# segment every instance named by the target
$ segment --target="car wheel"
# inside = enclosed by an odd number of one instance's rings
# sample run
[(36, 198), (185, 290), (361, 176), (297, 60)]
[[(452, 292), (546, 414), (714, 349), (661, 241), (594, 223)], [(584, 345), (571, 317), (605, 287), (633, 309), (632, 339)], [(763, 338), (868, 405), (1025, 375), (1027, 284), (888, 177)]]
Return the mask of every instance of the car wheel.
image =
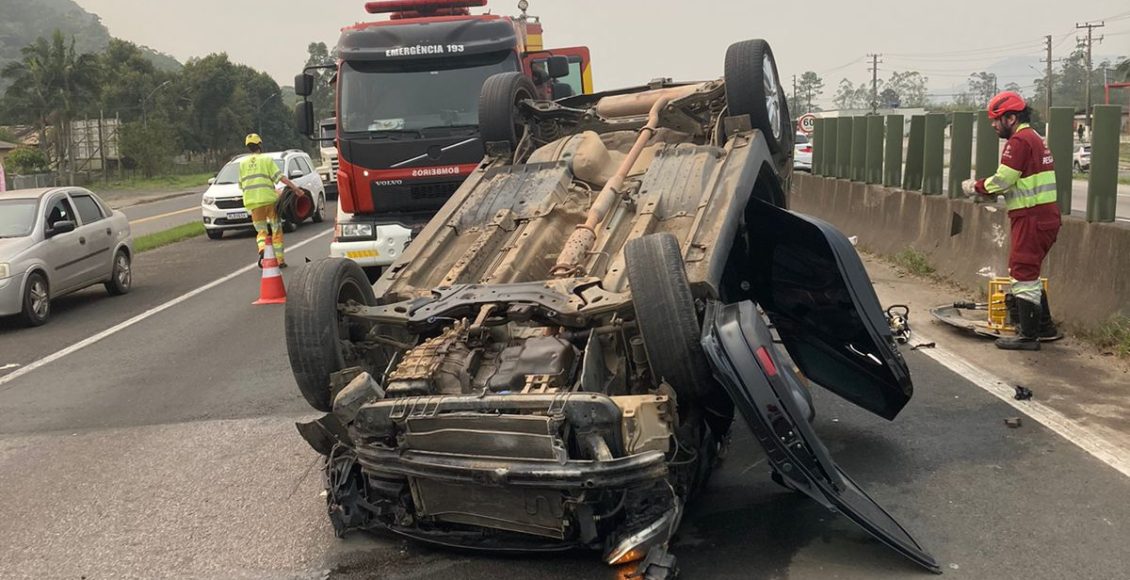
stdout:
[(115, 296), (125, 294), (130, 291), (132, 284), (132, 268), (130, 256), (125, 250), (119, 250), (115, 255), (110, 279), (104, 285), (108, 293)]
[(517, 116), (516, 103), (526, 99), (535, 99), (536, 89), (529, 78), (518, 72), (508, 72), (493, 75), (486, 80), (481, 90), (479, 104), (479, 123), (480, 135), (483, 143), (496, 142), (507, 142), (514, 151), (525, 130)]
[(631, 240), (624, 246), (626, 268), (638, 325), (653, 377), (668, 382), (676, 392), (681, 410), (687, 402), (703, 400), (715, 383), (710, 373), (710, 366), (700, 343), (700, 327), (683, 260), (676, 238), (671, 233), (649, 235)]
[(206, 229), (206, 234), (209, 239), (214, 240), (218, 240), (222, 238), (224, 233), (222, 229)]
[(730, 116), (749, 115), (753, 129), (758, 129), (764, 136), (771, 153), (775, 154), (792, 149), (792, 128), (787, 106), (786, 94), (780, 84), (776, 64), (771, 48), (765, 40), (757, 39), (739, 42), (729, 46), (725, 57), (724, 74), (728, 112)]
[(324, 194), (319, 196), (312, 217), (312, 221), (315, 223), (321, 223), (324, 221), (325, 213), (326, 199)]
[(292, 233), (296, 231), (298, 227), (296, 223), (292, 221), (288, 220), (283, 220), (282, 223), (283, 233)]
[(45, 324), (50, 317), (51, 309), (49, 285), (45, 277), (40, 272), (32, 272), (27, 280), (23, 297), (23, 307), (21, 313), (21, 317), (24, 323), (29, 326), (39, 326)]
[(1074, 162), (1074, 171), (1077, 173), (1082, 173), (1083, 169), (1080, 163), (1078, 162)]
[(352, 344), (363, 339), (371, 326), (342, 315), (337, 306), (351, 301), (364, 305), (374, 305), (376, 301), (372, 288), (360, 266), (351, 260), (339, 258), (324, 258), (304, 266), (288, 289), (288, 298), (285, 311), (285, 335), (292, 371), (300, 391), (309, 404), (317, 410), (328, 412), (332, 410), (331, 374), (352, 366), (366, 367), (366, 361), (356, 357)]

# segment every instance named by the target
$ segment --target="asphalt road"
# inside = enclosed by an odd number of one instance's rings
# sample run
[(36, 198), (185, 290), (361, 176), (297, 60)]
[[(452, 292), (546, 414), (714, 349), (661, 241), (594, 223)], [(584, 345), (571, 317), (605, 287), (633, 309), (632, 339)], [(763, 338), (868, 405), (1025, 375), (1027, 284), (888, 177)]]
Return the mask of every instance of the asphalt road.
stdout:
[[(326, 519), (315, 455), (296, 434), (292, 422), (311, 415), (291, 380), (282, 331), (283, 307), (252, 307), (260, 282), (249, 234), (214, 242), (199, 238), (140, 255), (135, 263), (135, 291), (114, 299), (98, 288), (61, 299), (50, 325), (22, 330), (0, 321), (0, 370), (0, 391), (0, 559), (0, 578), (116, 577), (482, 579), (516, 576), (543, 578), (622, 578), (589, 553), (507, 558), (438, 549), (381, 534), (357, 534), (336, 540)], [(841, 465), (935, 555), (949, 578), (1118, 578), (1130, 569), (1124, 538), (1130, 537), (1130, 480), (1031, 420), (1012, 430), (1002, 423), (1016, 411), (918, 352), (906, 352), (916, 381), (916, 397), (896, 421), (888, 423), (817, 390), (817, 429)], [(842, 518), (771, 482), (761, 454), (744, 428), (738, 428), (732, 450), (701, 499), (691, 504), (673, 548), (686, 578), (894, 578), (929, 577)], [(304, 227), (287, 238), (290, 279), (304, 259), (327, 255), (330, 223)], [(28, 372), (27, 368), (67, 347), (132, 319), (122, 330)], [(246, 270), (143, 319), (133, 318), (241, 270)]]
[(192, 193), (154, 202), (128, 206), (121, 209), (126, 215), (130, 222), (132, 234), (137, 237), (170, 229), (188, 223), (199, 221), (201, 217), (201, 193)]

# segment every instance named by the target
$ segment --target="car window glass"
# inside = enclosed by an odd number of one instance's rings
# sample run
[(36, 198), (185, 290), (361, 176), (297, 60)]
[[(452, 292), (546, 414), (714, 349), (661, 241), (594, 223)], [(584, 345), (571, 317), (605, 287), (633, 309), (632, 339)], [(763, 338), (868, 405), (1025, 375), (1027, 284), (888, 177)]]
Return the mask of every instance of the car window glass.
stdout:
[(222, 168), (216, 177), (215, 184), (233, 184), (238, 183), (240, 170), (239, 162), (231, 162)]
[(278, 167), (279, 171), (284, 171), (285, 169), (285, 160), (281, 158), (274, 158), (273, 160), (277, 167)]
[(797, 133), (795, 139), (794, 143), (799, 145), (800, 144), (806, 144), (810, 142), (808, 136), (802, 133)]
[(299, 166), (305, 176), (313, 172), (313, 168), (307, 159), (303, 157), (297, 158)]
[(38, 199), (10, 199), (8, 200), (0, 200), (0, 238), (19, 237), (30, 235), (33, 231), (36, 220)]
[(102, 219), (105, 217), (97, 203), (91, 196), (82, 194), (71, 196), (83, 224), (89, 224)]
[(63, 221), (76, 221), (75, 214), (69, 201), (64, 197), (60, 197), (55, 199), (48, 208), (46, 216), (46, 224), (48, 228), (52, 228), (54, 224)]

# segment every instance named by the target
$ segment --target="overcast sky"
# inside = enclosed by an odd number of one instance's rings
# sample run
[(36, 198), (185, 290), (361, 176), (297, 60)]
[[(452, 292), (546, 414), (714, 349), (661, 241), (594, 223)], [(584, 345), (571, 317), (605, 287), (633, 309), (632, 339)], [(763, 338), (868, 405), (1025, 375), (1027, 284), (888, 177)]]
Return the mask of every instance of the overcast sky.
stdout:
[[(529, 14), (542, 17), (547, 48), (586, 44), (592, 51), (595, 84), (598, 90), (647, 81), (660, 75), (686, 81), (720, 77), (726, 46), (741, 39), (766, 38), (772, 45), (787, 90), (792, 77), (810, 69), (822, 75), (826, 85), (823, 102), (828, 103), (841, 77), (857, 82), (870, 81), (868, 53), (881, 53), (880, 78), (894, 70), (918, 70), (930, 78), (932, 86), (963, 82), (970, 72), (1013, 55), (1043, 56), (1043, 36), (1052, 34), (1057, 59), (1073, 49), (1077, 23), (1106, 19), (1106, 27), (1095, 32), (1106, 37), (1095, 54), (1130, 56), (1130, 4), (1125, 0), (1028, 0), (1011, 5), (975, 0), (950, 0), (946, 2), (809, 0), (804, 2), (745, 0), (530, 0)], [(343, 25), (376, 18), (365, 13), (362, 0), (76, 0), (81, 6), (100, 16), (112, 35), (165, 52), (182, 61), (214, 52), (226, 52), (233, 60), (268, 72), (282, 85), (289, 85), (304, 63), (308, 42), (324, 41), (332, 48)], [(488, 7), (499, 14), (517, 14), (517, 0), (491, 0)]]

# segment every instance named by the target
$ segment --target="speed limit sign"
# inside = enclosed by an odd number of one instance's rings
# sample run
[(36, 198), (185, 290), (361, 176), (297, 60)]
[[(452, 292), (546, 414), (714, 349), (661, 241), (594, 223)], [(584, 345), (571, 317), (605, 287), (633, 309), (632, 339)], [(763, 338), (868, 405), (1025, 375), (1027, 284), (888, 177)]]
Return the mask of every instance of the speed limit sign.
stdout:
[(798, 130), (807, 134), (810, 134), (814, 131), (816, 116), (812, 114), (805, 114), (798, 118), (797, 125)]

